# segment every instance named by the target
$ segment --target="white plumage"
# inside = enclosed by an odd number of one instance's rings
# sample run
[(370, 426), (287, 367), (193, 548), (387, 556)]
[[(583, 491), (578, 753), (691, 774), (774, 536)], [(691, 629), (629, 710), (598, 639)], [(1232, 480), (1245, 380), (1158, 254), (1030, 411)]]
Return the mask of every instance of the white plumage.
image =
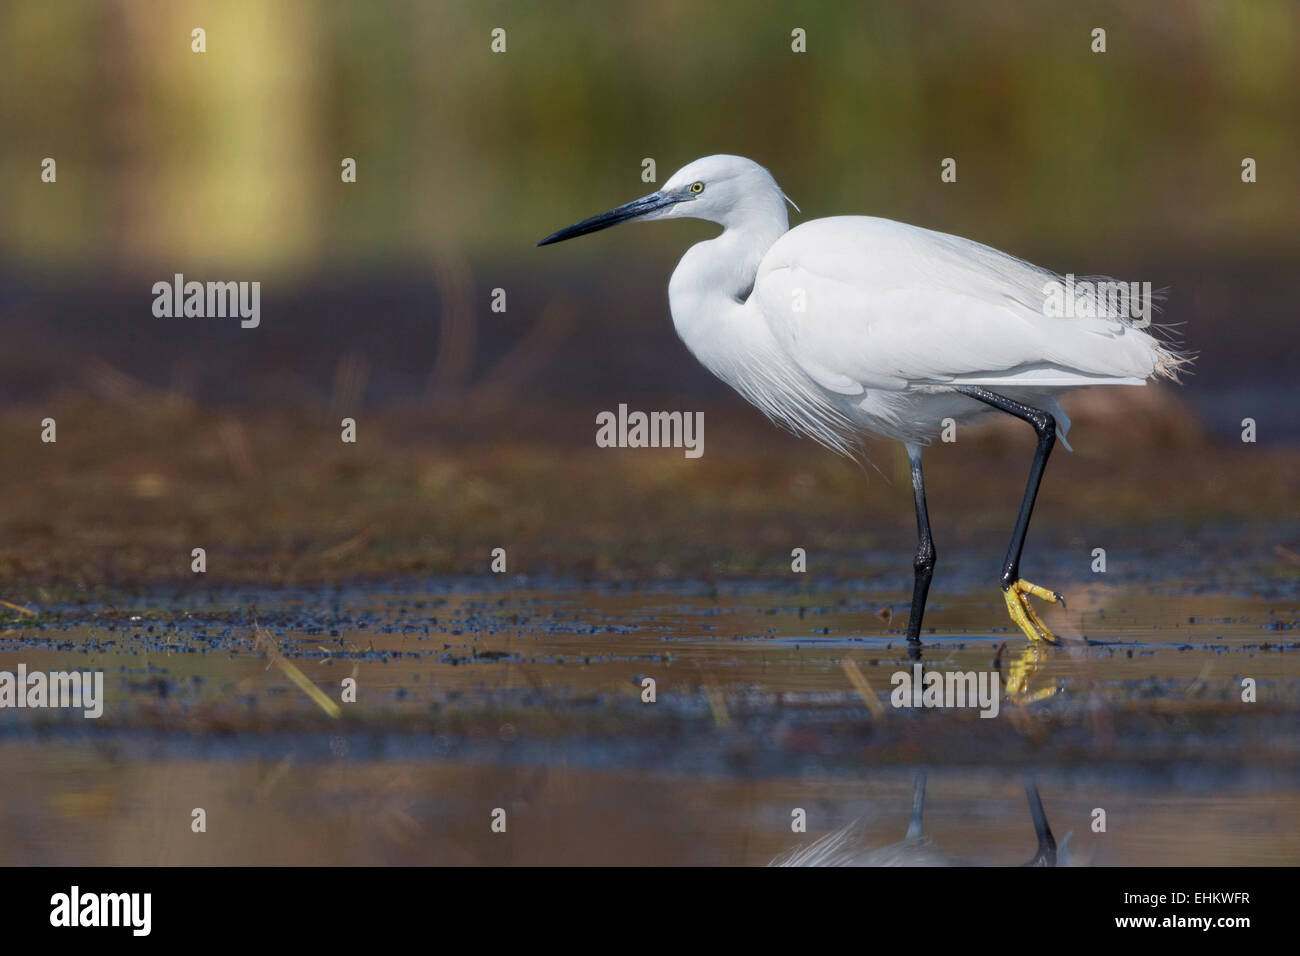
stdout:
[(884, 219), (852, 216), (817, 219), (788, 230), (784, 195), (766, 170), (741, 156), (712, 156), (687, 165), (665, 184), (664, 194), (702, 181), (700, 196), (642, 218), (694, 217), (723, 224), (723, 234), (689, 249), (672, 276), (668, 292), (675, 327), (686, 345), (703, 364), (778, 422), (843, 453), (853, 455), (860, 430), (919, 444), (936, 436), (944, 417), (962, 421), (987, 413), (989, 408), (950, 390), (954, 385), (986, 385), (1009, 397), (1054, 413), (1064, 433), (1068, 425), (1055, 397), (1067, 388), (1097, 384), (1141, 385), (1155, 375), (1173, 376), (1181, 358), (1149, 332), (1129, 325), (1106, 299), (1091, 295), (1092, 317), (1051, 316), (1046, 308), (1046, 287), (1061, 276), (976, 242)]

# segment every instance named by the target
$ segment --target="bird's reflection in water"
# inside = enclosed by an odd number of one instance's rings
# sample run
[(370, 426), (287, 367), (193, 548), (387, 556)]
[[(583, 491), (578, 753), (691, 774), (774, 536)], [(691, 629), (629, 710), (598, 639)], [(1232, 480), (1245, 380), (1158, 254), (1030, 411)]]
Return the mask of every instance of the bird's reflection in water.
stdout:
[(1031, 642), (1007, 654), (1008, 645), (1004, 644), (1000, 647), (994, 660), (994, 668), (1002, 673), (1002, 679), (1008, 698), (1012, 703), (1024, 705), (1053, 696), (1060, 690), (1060, 686), (1053, 681), (1035, 683), (1033, 679), (1051, 652), (1040, 643)]
[[(978, 861), (961, 858), (944, 852), (925, 837), (923, 827), (926, 774), (920, 771), (915, 778), (911, 818), (904, 840), (884, 847), (872, 847), (867, 843), (865, 827), (860, 819), (809, 844), (778, 856), (768, 865), (803, 867), (886, 867), (979, 865)], [(1037, 839), (1037, 848), (1032, 858), (1022, 865), (1050, 867), (1067, 864), (1068, 859), (1065, 844), (1069, 838), (1068, 833), (1059, 850), (1049, 827), (1035, 781), (1028, 779), (1025, 784), (1031, 819)]]
[[(1056, 695), (1062, 688), (1056, 681), (1034, 683), (1033, 679), (1053, 650), (1039, 642), (1031, 642), (1015, 650), (1010, 650), (1007, 643), (1000, 644), (992, 663), (992, 669), (999, 672), (1009, 701), (1021, 705), (1028, 704)], [(924, 651), (920, 644), (908, 644), (908, 660), (922, 662), (924, 658)]]

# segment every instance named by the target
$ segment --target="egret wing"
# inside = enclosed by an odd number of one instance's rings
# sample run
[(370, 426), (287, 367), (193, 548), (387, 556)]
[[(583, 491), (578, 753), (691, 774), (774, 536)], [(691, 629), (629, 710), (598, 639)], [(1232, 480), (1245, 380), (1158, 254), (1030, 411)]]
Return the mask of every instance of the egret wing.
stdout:
[(801, 368), (824, 388), (850, 396), (874, 388), (896, 390), (927, 384), (1012, 384), (1051, 387), (1107, 382), (1139, 384), (1159, 368), (1163, 354), (1160, 343), (1147, 333), (1123, 323), (1112, 311), (1091, 319), (1048, 316), (1044, 308), (1049, 284), (1061, 280), (1056, 274), (969, 240), (874, 217), (839, 217), (812, 221), (788, 232), (775, 243), (761, 262), (752, 296), (776, 338)]

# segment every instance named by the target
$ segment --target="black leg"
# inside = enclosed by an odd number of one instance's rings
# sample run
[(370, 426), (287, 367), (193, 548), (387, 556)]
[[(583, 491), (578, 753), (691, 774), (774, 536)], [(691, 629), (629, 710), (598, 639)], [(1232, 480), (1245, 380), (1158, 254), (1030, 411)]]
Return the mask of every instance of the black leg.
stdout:
[(923, 614), (933, 574), (936, 557), (927, 510), (921, 460), (921, 449), (919, 445), (907, 444), (916, 511), (918, 533), (918, 546), (914, 561), (914, 588), (907, 632), (908, 643), (919, 644)]
[(1054, 446), (1056, 435), (1056, 421), (1050, 413), (1017, 402), (978, 386), (959, 386), (957, 391), (1030, 423), (1034, 428), (1038, 441), (1021, 507), (1006, 557), (1000, 581), (1004, 590), (1009, 589), (1019, 578), (1019, 567), (1024, 544), (1036, 497), (1047, 461)]
[(1046, 819), (1042, 803), (1034, 781), (1030, 780), (1025, 783), (1025, 789), (1038, 843), (1036, 854), (1026, 865), (1031, 866), (1055, 867), (1057, 860), (1057, 846)]

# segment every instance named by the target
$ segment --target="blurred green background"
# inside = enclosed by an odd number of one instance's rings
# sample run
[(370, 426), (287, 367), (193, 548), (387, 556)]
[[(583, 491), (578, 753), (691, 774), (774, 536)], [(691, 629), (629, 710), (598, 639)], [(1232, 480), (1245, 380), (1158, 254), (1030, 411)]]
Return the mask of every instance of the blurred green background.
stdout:
[[(31, 581), (119, 572), (155, 576), (196, 533), (240, 540), (242, 575), (261, 579), (343, 547), (312, 574), (344, 573), (364, 556), (377, 570), (481, 570), (480, 546), (533, 539), (537, 564), (558, 568), (752, 568), (760, 519), (778, 542), (811, 518), (789, 512), (801, 494), (836, 536), (848, 508), (898, 523), (885, 549), (908, 548), (910, 506), (863, 489), (876, 475), (781, 434), (689, 358), (670, 324), (665, 286), (678, 256), (713, 227), (698, 222), (631, 227), (539, 250), (542, 235), (654, 189), (642, 180), (642, 160), (655, 159), (658, 182), (702, 154), (735, 152), (763, 162), (802, 209), (791, 221), (853, 213), (891, 217), (987, 242), (1061, 272), (1102, 273), (1171, 289), (1164, 316), (1199, 356), (1188, 384), (1067, 397), (1078, 455), (1053, 471), (1062, 521), (1177, 518), (1176, 539), (1201, 518), (1258, 521), (1265, 562), (1292, 539), (1297, 455), (1295, 285), (1300, 240), (1300, 2), (1046, 3), (992, 0), (856, 3), (720, 2), (603, 3), (7, 0), (0, 14), (0, 440), (15, 455), (0, 484), (0, 571)], [(670, 452), (637, 455), (593, 448), (594, 414), (618, 406), (709, 411), (708, 455), (692, 470)], [(193, 279), (262, 281), (262, 324), (152, 317), (152, 284), (180, 272)], [(1010, 444), (987, 446), (996, 488), (1021, 482), (1030, 439), (1010, 427)], [(60, 419), (58, 454), (35, 440), (46, 414)], [(339, 447), (341, 416), (359, 418), (361, 444)], [(891, 448), (871, 452), (882, 472), (906, 483)], [(866, 538), (835, 538), (852, 569)], [(1005, 535), (1006, 513), (989, 514), (990, 542)], [(1239, 441), (1244, 417), (1258, 422), (1258, 445)], [(41, 182), (42, 158), (57, 159), (58, 183)], [(733, 507), (729, 532), (700, 523)], [(957, 182), (940, 182), (943, 158), (957, 159)], [(357, 160), (358, 182), (340, 181), (343, 158)], [(1242, 158), (1257, 161), (1258, 182), (1242, 182)], [(506, 313), (490, 310), (495, 288), (509, 293)], [(206, 30), (206, 53), (191, 52), (193, 28)], [(793, 29), (806, 30), (806, 53), (791, 51)], [(493, 29), (505, 29), (506, 52), (491, 51)], [(1106, 30), (1106, 53), (1091, 52), (1097, 27)]]
[[(6, 260), (72, 270), (97, 260), (164, 269), (195, 259), (242, 269), (306, 271), (418, 258), (451, 244), (473, 256), (528, 256), (531, 241), (560, 225), (641, 193), (641, 159), (655, 157), (660, 180), (691, 159), (714, 152), (747, 154), (768, 166), (808, 217), (856, 212), (904, 219), (1015, 248), (1057, 246), (1090, 261), (1145, 247), (1210, 249), (1232, 255), (1294, 255), (1300, 209), (1300, 6), (1294, 0), (1042, 3), (1011, 0), (895, 3), (661, 2), (650, 3), (338, 2), (9, 0), (0, 11), (2, 247)], [(645, 249), (678, 250), (682, 236), (656, 229), (635, 240)], [(38, 162), (47, 155), (59, 160), (58, 188), (41, 185)], [(359, 183), (343, 187), (338, 164), (345, 155), (359, 160)], [(1259, 162), (1259, 183), (1243, 185), (1239, 165), (1247, 155)], [(958, 159), (958, 183), (940, 184), (939, 161)], [(190, 52), (190, 30), (207, 30), (207, 53)], [(1107, 30), (1107, 53), (1090, 52), (1092, 28)], [(490, 31), (507, 30), (507, 53), (490, 52)], [(790, 51), (794, 27), (807, 30), (807, 53)]]

